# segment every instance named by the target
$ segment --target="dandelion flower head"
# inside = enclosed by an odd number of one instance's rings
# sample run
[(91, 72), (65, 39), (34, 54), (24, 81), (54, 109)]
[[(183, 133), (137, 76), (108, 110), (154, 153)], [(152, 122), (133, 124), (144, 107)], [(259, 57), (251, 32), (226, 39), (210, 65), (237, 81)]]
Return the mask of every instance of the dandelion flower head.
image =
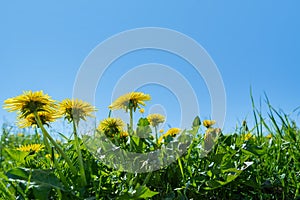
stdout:
[(107, 119), (102, 120), (99, 125), (98, 128), (101, 132), (102, 131), (106, 133), (108, 132), (115, 133), (122, 132), (125, 125), (125, 123), (119, 118), (105, 118)]
[(96, 111), (95, 107), (91, 105), (87, 102), (81, 101), (83, 100), (73, 99), (64, 99), (61, 103), (60, 101), (59, 108), (60, 112), (62, 113), (69, 122), (75, 121), (77, 124), (79, 121), (80, 120), (86, 120), (86, 117), (94, 117), (94, 115), (92, 113)]
[(29, 145), (24, 145), (16, 149), (24, 152), (32, 152), (36, 153), (42, 150), (43, 150), (44, 146), (45, 145), (37, 144), (27, 144)]
[(141, 105), (145, 106), (145, 101), (151, 100), (151, 96), (149, 94), (145, 94), (142, 92), (131, 92), (121, 96), (114, 101), (109, 107), (109, 109), (114, 110), (123, 109), (126, 111), (133, 109), (135, 112), (137, 108), (140, 108), (140, 104)]
[(149, 114), (147, 117), (148, 120), (151, 126), (152, 125), (154, 127), (158, 126), (159, 124), (164, 122), (165, 121), (165, 117), (163, 115), (159, 114)]
[(13, 112), (15, 111), (19, 114), (19, 118), (26, 118), (27, 116), (36, 112), (42, 111), (49, 112), (54, 112), (57, 106), (56, 107), (55, 101), (51, 99), (52, 98), (48, 95), (43, 93), (43, 91), (38, 91), (34, 92), (30, 91), (24, 91), (21, 95), (14, 97), (8, 99), (4, 101), (4, 108), (8, 110), (9, 112)]
[[(49, 126), (50, 121), (51, 122), (55, 122), (54, 121), (61, 116), (56, 113), (52, 113), (43, 111), (41, 111), (37, 113), (43, 125), (45, 125)], [(17, 123), (20, 128), (30, 127), (33, 126), (37, 126), (37, 122), (34, 114), (30, 114), (25, 118), (19, 118), (18, 123)]]
[(206, 126), (204, 127), (209, 128), (217, 122), (214, 120), (204, 120), (203, 122), (203, 126)]

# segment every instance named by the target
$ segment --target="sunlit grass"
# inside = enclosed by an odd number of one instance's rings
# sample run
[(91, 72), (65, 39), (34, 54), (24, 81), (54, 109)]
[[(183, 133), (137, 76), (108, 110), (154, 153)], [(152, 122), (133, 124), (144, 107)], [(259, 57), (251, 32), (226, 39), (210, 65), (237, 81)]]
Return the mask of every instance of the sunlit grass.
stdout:
[[(181, 130), (175, 127), (165, 131), (159, 131), (162, 136), (158, 138), (158, 126), (142, 115), (138, 121), (137, 128), (133, 129), (132, 113), (139, 111), (135, 109), (146, 105), (122, 101), (131, 117), (129, 123), (118, 122), (122, 119), (107, 118), (98, 122), (99, 129), (95, 131), (96, 139), (105, 139), (127, 151), (145, 153), (160, 149), (170, 144), (179, 144), (187, 136), (193, 136), (192, 140), (185, 153), (174, 162), (155, 171), (140, 173), (131, 173), (117, 170), (102, 163), (85, 144), (82, 139), (77, 133), (78, 120), (85, 120), (84, 116), (73, 120), (72, 112), (68, 112), (67, 121), (72, 123), (73, 131), (72, 136), (61, 135), (61, 142), (54, 140), (45, 123), (41, 122), (34, 110), (26, 110), (27, 114), (34, 114), (34, 128), (16, 131), (6, 124), (2, 125), (0, 153), (0, 199), (7, 199), (295, 199), (300, 198), (300, 130), (295, 120), (283, 112), (273, 108), (268, 98), (264, 98), (268, 109), (266, 113), (257, 108), (251, 95), (253, 109), (254, 125), (246, 121), (232, 133), (223, 133), (219, 128), (215, 128), (213, 120), (203, 120), (202, 125), (200, 118), (196, 117), (189, 130)], [(141, 132), (145, 134), (143, 138), (138, 137)], [(92, 111), (96, 110), (84, 103)], [(140, 94), (146, 96), (149, 100), (151, 95)], [(158, 116), (162, 119), (158, 122), (163, 122), (163, 116)], [(47, 112), (49, 108), (42, 110)], [(91, 113), (85, 113), (87, 117)]]

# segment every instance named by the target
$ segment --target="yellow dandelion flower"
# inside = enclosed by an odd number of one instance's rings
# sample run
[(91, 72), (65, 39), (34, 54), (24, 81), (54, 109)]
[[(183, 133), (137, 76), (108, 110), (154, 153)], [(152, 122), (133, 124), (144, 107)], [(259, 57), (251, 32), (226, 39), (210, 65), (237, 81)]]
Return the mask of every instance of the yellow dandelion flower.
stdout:
[(246, 134), (244, 134), (242, 135), (242, 139), (246, 141), (251, 139), (253, 136), (250, 132)]
[(271, 139), (272, 138), (272, 134), (271, 133), (266, 136), (267, 139)]
[(177, 128), (170, 128), (168, 131), (159, 138), (157, 143), (160, 144), (161, 144), (162, 140), (168, 137), (169, 136), (174, 137), (178, 134), (180, 133), (181, 129)]
[(203, 122), (203, 126), (206, 126), (204, 127), (209, 128), (217, 122), (214, 120), (204, 120)]
[(99, 123), (98, 130), (105, 132), (103, 133), (109, 133), (107, 132), (113, 133), (117, 133), (122, 132), (125, 125), (125, 123), (119, 118), (107, 118), (103, 120)]
[(140, 105), (146, 106), (145, 105), (144, 101), (147, 101), (151, 99), (151, 97), (149, 94), (145, 94), (141, 92), (130, 92), (116, 99), (109, 107), (109, 109), (114, 110), (120, 109), (124, 109), (126, 111), (132, 109), (136, 112), (136, 108), (140, 108)]
[(181, 129), (177, 128), (171, 128), (164, 134), (172, 136), (173, 137), (174, 137), (178, 134), (180, 133)]
[(124, 138), (129, 136), (128, 132), (124, 131), (123, 131), (121, 132), (120, 133), (120, 138)]
[(151, 126), (152, 125), (153, 127), (157, 127), (159, 124), (164, 122), (165, 121), (165, 117), (163, 115), (159, 114), (149, 114), (147, 117), (148, 120)]
[(138, 111), (142, 114), (145, 112), (144, 108), (142, 108)]
[[(49, 159), (53, 159), (52, 158), (51, 154), (46, 154), (45, 157)], [(56, 159), (59, 158), (59, 154), (54, 154), (54, 156)]]
[(94, 107), (88, 103), (81, 100), (75, 99), (64, 99), (61, 103), (60, 101), (59, 108), (60, 111), (70, 123), (71, 122), (74, 120), (74, 122), (78, 123), (80, 119), (81, 120), (86, 120), (86, 117), (93, 117), (95, 116), (91, 114), (96, 111), (95, 107)]
[[(38, 112), (37, 113), (43, 125), (45, 125), (49, 126), (50, 121), (51, 122), (54, 122), (56, 119), (60, 117), (60, 116), (54, 113), (53, 113), (42, 111)], [(19, 116), (18, 122), (19, 123), (17, 123), (20, 128), (23, 128), (33, 126), (38, 126), (34, 114), (30, 114), (25, 118), (20, 118)]]
[(15, 111), (19, 114), (19, 118), (25, 118), (29, 115), (39, 111), (52, 112), (56, 109), (56, 105), (54, 100), (52, 100), (50, 96), (46, 94), (43, 93), (43, 91), (38, 91), (34, 92), (30, 91), (24, 91), (21, 95), (11, 98), (8, 99), (4, 101), (4, 108), (8, 110), (9, 112), (13, 112)]
[(37, 144), (27, 144), (29, 145), (24, 145), (16, 149), (24, 152), (32, 152), (36, 153), (42, 150), (43, 150), (44, 146), (45, 145)]

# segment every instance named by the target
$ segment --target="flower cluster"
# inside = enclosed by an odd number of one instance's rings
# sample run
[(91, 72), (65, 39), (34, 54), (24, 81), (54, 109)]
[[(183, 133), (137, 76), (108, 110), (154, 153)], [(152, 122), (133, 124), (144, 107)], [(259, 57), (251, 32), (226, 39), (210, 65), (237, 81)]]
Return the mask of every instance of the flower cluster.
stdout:
[(81, 100), (76, 99), (74, 100), (70, 99), (66, 99), (59, 103), (59, 104), (48, 95), (43, 93), (43, 91), (24, 91), (21, 95), (14, 97), (8, 99), (4, 101), (4, 108), (11, 112), (17, 112), (18, 123), (19, 127), (23, 128), (33, 126), (38, 126), (38, 121), (39, 119), (42, 125), (49, 125), (49, 123), (54, 122), (58, 118), (65, 116), (65, 119), (70, 122), (74, 121), (77, 125), (80, 120), (86, 120), (86, 117), (94, 117), (92, 114), (96, 109), (88, 103)]

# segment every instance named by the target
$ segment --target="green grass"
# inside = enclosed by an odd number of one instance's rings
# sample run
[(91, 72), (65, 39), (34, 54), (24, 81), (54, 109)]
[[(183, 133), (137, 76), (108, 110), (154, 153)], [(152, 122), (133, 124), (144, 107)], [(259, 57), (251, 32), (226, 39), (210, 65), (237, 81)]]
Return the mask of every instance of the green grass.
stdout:
[[(288, 115), (273, 108), (266, 97), (266, 104), (268, 108), (268, 112), (264, 114), (258, 109), (252, 98), (253, 111), (255, 122), (252, 126), (246, 123), (237, 128), (234, 133), (225, 133), (212, 138), (215, 145), (204, 157), (203, 150), (207, 141), (204, 140), (205, 128), (195, 121), (191, 129), (184, 134), (177, 135), (177, 140), (171, 137), (166, 141), (176, 143), (189, 134), (195, 136), (186, 153), (171, 164), (156, 171), (145, 173), (129, 173), (115, 170), (101, 163), (85, 146), (81, 138), (65, 138), (60, 146), (70, 159), (79, 174), (74, 174), (62, 156), (51, 145), (51, 151), (45, 149), (37, 153), (31, 152), (22, 152), (15, 149), (21, 145), (36, 143), (43, 144), (42, 133), (38, 129), (32, 133), (25, 132), (19, 135), (13, 132), (7, 125), (3, 125), (1, 136), (0, 157), (0, 199), (300, 199), (300, 130), (295, 121)], [(129, 144), (122, 140), (114, 139), (114, 143), (129, 151), (134, 151), (143, 153), (152, 151), (160, 147), (147, 142), (147, 138), (131, 140)], [(78, 157), (78, 144), (81, 151), (81, 158), (84, 162), (80, 164)], [(83, 170), (85, 174), (86, 184), (81, 181)], [(139, 128), (144, 128), (149, 125), (144, 123)], [(270, 133), (272, 138), (267, 137)]]

